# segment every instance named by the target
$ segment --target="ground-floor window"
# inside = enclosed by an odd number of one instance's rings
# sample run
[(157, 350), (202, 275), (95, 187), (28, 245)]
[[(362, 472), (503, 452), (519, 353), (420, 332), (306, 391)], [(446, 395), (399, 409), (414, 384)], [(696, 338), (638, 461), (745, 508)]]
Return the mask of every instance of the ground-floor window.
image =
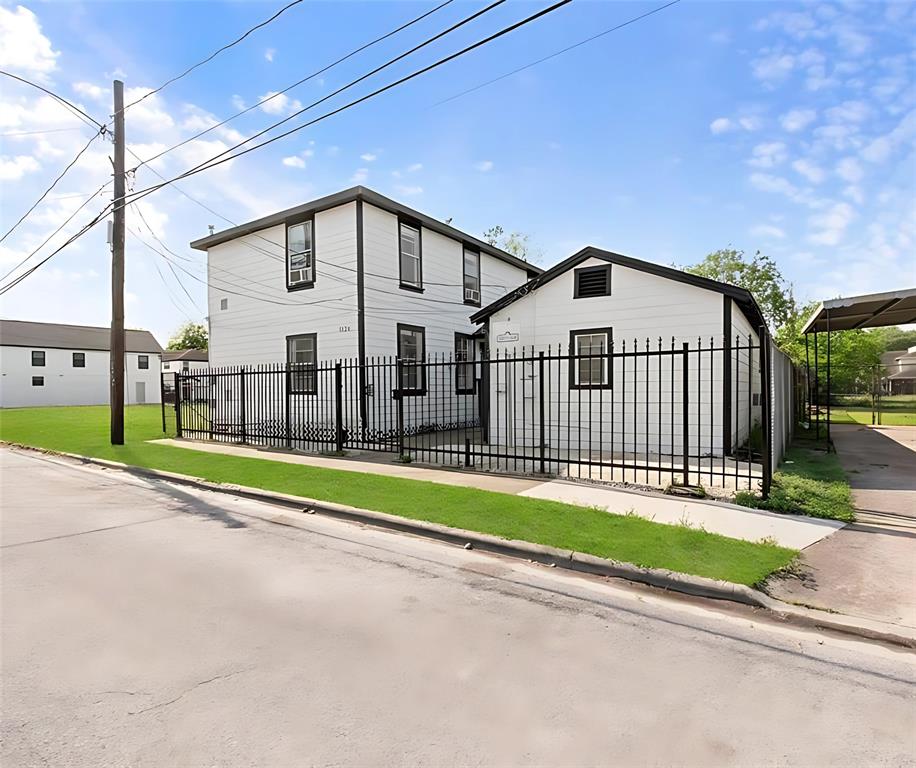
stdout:
[(44, 376), (32, 376), (32, 387), (44, 387)]
[(465, 334), (455, 333), (455, 351), (454, 355), (456, 376), (456, 394), (473, 394), (475, 390), (474, 371), (474, 337)]
[(608, 353), (612, 336), (612, 328), (599, 328), (570, 331), (570, 388), (609, 388), (611, 384)]
[(413, 395), (425, 393), (425, 370), (422, 364), (425, 357), (425, 329), (418, 326), (397, 324), (397, 355), (400, 362), (400, 393)]
[(81, 352), (72, 352), (72, 367), (77, 368), (85, 368), (85, 353)]
[(317, 333), (310, 333), (287, 337), (287, 358), (290, 368), (290, 391), (295, 394), (317, 394)]

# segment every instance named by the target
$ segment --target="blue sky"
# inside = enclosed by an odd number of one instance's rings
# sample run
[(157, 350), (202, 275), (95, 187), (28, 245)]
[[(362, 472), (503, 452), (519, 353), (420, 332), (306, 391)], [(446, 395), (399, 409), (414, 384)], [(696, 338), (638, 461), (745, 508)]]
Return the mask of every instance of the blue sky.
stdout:
[[(495, 223), (528, 234), (545, 267), (589, 243), (665, 264), (689, 264), (726, 245), (771, 254), (803, 300), (894, 289), (916, 284), (916, 5), (909, 3), (794, 3), (682, 2), (590, 44), (444, 104), (439, 102), (664, 3), (576, 1), (533, 24), (376, 99), (184, 183), (181, 188), (237, 223), (361, 182), (476, 235)], [(110, 80), (121, 76), (130, 102), (272, 14), (282, 2), (33, 3), (26, 6), (0, 2), (0, 65), (57, 91), (100, 119), (111, 114)], [(126, 112), (128, 144), (144, 159), (288, 84), (437, 4), (431, 2), (301, 3), (230, 51)], [(0, 88), (0, 223), (6, 231), (92, 134), (40, 92), (3, 80)], [(104, 227), (97, 227), (1, 299), (3, 317), (92, 324), (109, 322), (108, 256)], [(484, 5), (456, 1), (411, 28), (153, 164), (164, 175), (178, 173), (319, 97)], [(182, 274), (189, 300), (162, 259), (128, 235), (127, 324), (151, 329), (163, 343), (180, 322), (205, 315), (205, 286)], [(45, 203), (0, 246), (0, 265), (4, 272), (30, 251), (110, 175), (109, 145), (97, 140)], [(201, 277), (205, 258), (186, 243), (226, 223), (169, 188), (140, 203), (148, 224)], [(451, 52), (544, 6), (512, 0), (352, 90), (354, 97)], [(91, 202), (61, 235), (71, 232), (105, 205), (105, 196)], [(144, 224), (131, 211), (128, 226), (155, 244)], [(157, 181), (148, 169), (140, 169), (137, 189)]]

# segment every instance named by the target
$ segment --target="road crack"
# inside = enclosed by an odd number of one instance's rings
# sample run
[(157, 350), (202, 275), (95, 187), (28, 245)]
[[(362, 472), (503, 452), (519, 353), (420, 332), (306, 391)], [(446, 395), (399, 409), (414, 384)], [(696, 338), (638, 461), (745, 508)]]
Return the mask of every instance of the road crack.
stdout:
[(138, 715), (169, 706), (177, 702), (190, 693), (201, 687), (218, 681), (227, 679), (248, 671), (250, 669), (242, 669), (212, 677), (196, 683), (183, 691), (172, 699), (152, 705), (148, 707), (132, 712), (128, 712), (129, 715)]

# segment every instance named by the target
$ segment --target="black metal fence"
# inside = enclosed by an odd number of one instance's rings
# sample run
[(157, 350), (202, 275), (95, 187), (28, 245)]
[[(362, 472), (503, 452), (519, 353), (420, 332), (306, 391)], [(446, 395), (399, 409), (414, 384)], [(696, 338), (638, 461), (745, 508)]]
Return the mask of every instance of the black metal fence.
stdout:
[[(575, 355), (562, 348), (504, 350), (477, 361), (432, 354), (421, 362), (384, 357), (306, 364), (284, 364), (214, 368), (175, 374), (176, 421), (178, 436), (317, 452), (382, 451), (425, 464), (460, 466), (493, 472), (531, 473), (659, 486), (678, 484), (768, 491), (772, 468), (780, 457), (773, 441), (771, 347), (748, 337), (729, 340), (697, 339), (694, 344), (657, 341), (621, 343), (597, 354)], [(780, 408), (795, 408), (784, 396)]]

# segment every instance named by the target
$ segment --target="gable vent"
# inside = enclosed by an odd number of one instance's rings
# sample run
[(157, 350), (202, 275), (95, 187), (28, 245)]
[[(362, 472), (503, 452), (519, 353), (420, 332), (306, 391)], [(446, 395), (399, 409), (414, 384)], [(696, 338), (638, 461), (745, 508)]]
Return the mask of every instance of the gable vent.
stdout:
[(584, 298), (611, 295), (611, 274), (610, 265), (575, 269), (575, 289), (574, 298)]

